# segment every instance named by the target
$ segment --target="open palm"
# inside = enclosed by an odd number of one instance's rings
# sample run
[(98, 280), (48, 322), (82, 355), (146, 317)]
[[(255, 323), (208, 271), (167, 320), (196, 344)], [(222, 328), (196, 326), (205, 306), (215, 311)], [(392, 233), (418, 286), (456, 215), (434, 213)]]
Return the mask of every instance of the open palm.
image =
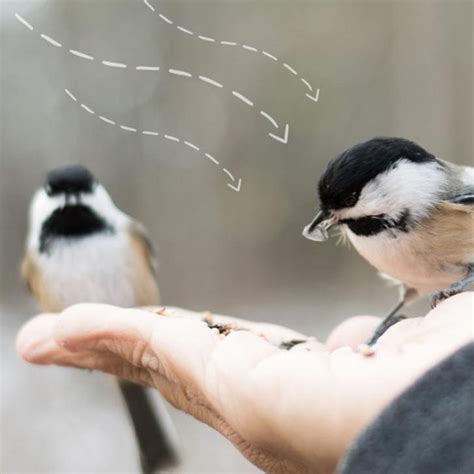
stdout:
[(110, 306), (85, 304), (72, 307), (61, 314), (44, 314), (32, 319), (20, 332), (17, 345), (20, 355), (29, 362), (40, 364), (54, 364), (95, 369), (157, 388), (174, 406), (189, 413), (222, 433), (252, 462), (265, 472), (330, 473), (358, 433), (392, 400), (427, 370), (472, 339), (474, 297), (471, 292), (448, 299), (425, 317), (403, 321), (392, 328), (380, 339), (371, 358), (364, 356), (355, 349), (370, 333), (378, 322), (376, 318), (360, 317), (348, 320), (333, 332), (327, 343), (323, 344), (283, 327), (249, 322), (232, 318), (171, 308), (156, 310), (122, 309)]

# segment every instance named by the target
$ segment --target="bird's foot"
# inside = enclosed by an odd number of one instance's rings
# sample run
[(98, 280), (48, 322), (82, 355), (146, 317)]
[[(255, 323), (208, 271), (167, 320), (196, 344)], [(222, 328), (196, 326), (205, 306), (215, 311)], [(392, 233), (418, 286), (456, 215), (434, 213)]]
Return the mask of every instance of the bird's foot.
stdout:
[(466, 277), (447, 288), (436, 292), (432, 294), (431, 305), (433, 309), (441, 302), (449, 298), (462, 292), (469, 286), (474, 284), (474, 267), (470, 266)]
[(461, 293), (462, 289), (450, 287), (451, 288), (444, 289), (436, 292), (432, 294), (431, 301), (431, 306), (433, 310), (438, 304), (451, 297), (455, 295)]
[(400, 315), (392, 315), (385, 319), (376, 329), (372, 337), (363, 346), (371, 347), (375, 345), (380, 337), (391, 327), (401, 321), (407, 318), (406, 316)]

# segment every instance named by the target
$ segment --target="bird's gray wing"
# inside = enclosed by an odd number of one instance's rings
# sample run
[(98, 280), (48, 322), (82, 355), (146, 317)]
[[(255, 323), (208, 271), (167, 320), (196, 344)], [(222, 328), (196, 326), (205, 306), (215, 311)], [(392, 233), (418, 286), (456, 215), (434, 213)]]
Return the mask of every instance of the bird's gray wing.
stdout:
[(469, 205), (474, 205), (474, 193), (472, 192), (468, 192), (464, 194), (458, 194), (452, 197), (449, 201), (456, 204)]
[(448, 188), (445, 192), (444, 198), (443, 200), (449, 203), (473, 206), (474, 202), (474, 168), (467, 166), (462, 166), (447, 162), (443, 162), (444, 166), (449, 178), (448, 181)]

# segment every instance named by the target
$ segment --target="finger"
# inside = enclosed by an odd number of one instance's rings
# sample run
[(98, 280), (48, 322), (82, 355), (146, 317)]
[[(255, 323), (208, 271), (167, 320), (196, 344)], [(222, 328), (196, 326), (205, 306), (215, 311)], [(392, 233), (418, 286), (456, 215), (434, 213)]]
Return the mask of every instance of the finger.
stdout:
[[(92, 304), (80, 304), (67, 309), (62, 315), (54, 329), (54, 337), (58, 344), (73, 352), (78, 351), (110, 352), (122, 358), (134, 366), (154, 371), (166, 376), (185, 379), (189, 382), (190, 373), (202, 371), (203, 362), (220, 338), (201, 321), (185, 320), (161, 317), (147, 311), (117, 308), (112, 306)], [(178, 365), (174, 364), (176, 360), (183, 361)]]
[(326, 347), (329, 351), (333, 351), (341, 347), (350, 347), (356, 349), (361, 344), (365, 343), (372, 335), (381, 320), (380, 318), (371, 316), (356, 316), (344, 321), (333, 330), (329, 336), (326, 343)]
[(55, 358), (55, 354), (61, 350), (52, 336), (52, 332), (58, 316), (57, 314), (42, 314), (28, 321), (20, 330), (17, 336), (16, 343), (17, 353), (26, 361), (31, 363), (42, 364), (44, 360), (51, 360)]
[[(19, 351), (24, 354), (25, 358), (36, 363), (67, 363), (82, 364), (89, 369), (95, 367), (89, 359), (89, 354), (95, 354), (98, 361), (102, 360), (105, 354), (111, 354), (123, 359), (133, 366), (151, 370), (199, 386), (204, 374), (206, 365), (214, 348), (223, 338), (213, 332), (201, 321), (157, 317), (153, 314), (138, 310), (123, 309), (105, 305), (87, 304), (79, 304), (68, 309), (60, 315), (48, 315), (34, 319), (24, 327), (19, 337)], [(277, 349), (264, 342), (263, 338), (256, 339), (276, 351)]]
[[(61, 314), (42, 314), (28, 321), (20, 330), (17, 336), (16, 346), (18, 354), (26, 361), (31, 363), (43, 365), (50, 364), (73, 366), (81, 367), (91, 369), (101, 369), (110, 365), (110, 361), (121, 361), (117, 356), (109, 357), (105, 355), (95, 363), (93, 353), (87, 350), (70, 352), (65, 346), (57, 341), (54, 335), (57, 326), (60, 321)], [(102, 360), (105, 361), (102, 365)]]
[[(85, 350), (83, 351), (71, 351), (66, 348), (64, 344), (59, 343), (55, 337), (56, 328), (61, 319), (61, 314), (42, 314), (28, 321), (20, 330), (17, 336), (16, 346), (18, 354), (26, 361), (31, 363), (43, 365), (50, 364), (78, 366), (91, 369), (101, 369), (102, 365), (99, 366), (100, 360), (95, 365), (92, 360), (93, 352)], [(107, 359), (104, 366), (108, 366), (110, 361), (121, 361), (114, 353), (112, 358), (101, 357), (103, 360)]]
[(99, 370), (108, 373), (124, 378), (143, 383), (147, 381), (145, 375), (138, 372), (132, 367), (128, 367), (121, 358), (113, 354), (103, 354), (99, 357), (94, 353), (89, 351), (77, 352), (71, 352), (66, 349), (57, 343), (53, 336), (54, 328), (58, 321), (59, 314), (43, 314), (32, 319), (23, 326), (20, 330), (17, 337), (16, 346), (18, 354), (27, 362), (41, 365), (50, 364), (95, 370)]

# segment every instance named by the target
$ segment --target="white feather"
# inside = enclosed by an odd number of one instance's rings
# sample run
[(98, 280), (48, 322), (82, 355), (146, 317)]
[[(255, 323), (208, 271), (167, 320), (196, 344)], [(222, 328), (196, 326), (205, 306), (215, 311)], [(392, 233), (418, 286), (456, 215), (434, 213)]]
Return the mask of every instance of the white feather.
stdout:
[(36, 256), (45, 285), (56, 300), (59, 307), (67, 307), (74, 304), (84, 302), (104, 303), (127, 307), (136, 305), (136, 297), (133, 285), (134, 277), (133, 272), (135, 268), (133, 261), (136, 257), (131, 252), (132, 247), (128, 235), (124, 231), (116, 234), (102, 233), (85, 238), (71, 240), (59, 239), (54, 244), (51, 254), (40, 253)]
[(428, 256), (423, 255), (424, 248), (420, 246), (420, 242), (413, 233), (401, 233), (395, 238), (391, 237), (386, 231), (374, 236), (366, 237), (357, 235), (346, 229), (349, 239), (358, 252), (362, 256), (380, 272), (393, 281), (403, 282), (407, 287), (416, 289), (421, 296), (447, 287), (452, 283), (461, 279), (465, 274), (465, 269), (458, 265), (450, 265), (447, 261), (444, 268), (440, 268), (437, 256)]
[(462, 169), (461, 174), (461, 178), (463, 182), (464, 185), (469, 188), (474, 190), (474, 168), (465, 166), (465, 167), (460, 168)]

